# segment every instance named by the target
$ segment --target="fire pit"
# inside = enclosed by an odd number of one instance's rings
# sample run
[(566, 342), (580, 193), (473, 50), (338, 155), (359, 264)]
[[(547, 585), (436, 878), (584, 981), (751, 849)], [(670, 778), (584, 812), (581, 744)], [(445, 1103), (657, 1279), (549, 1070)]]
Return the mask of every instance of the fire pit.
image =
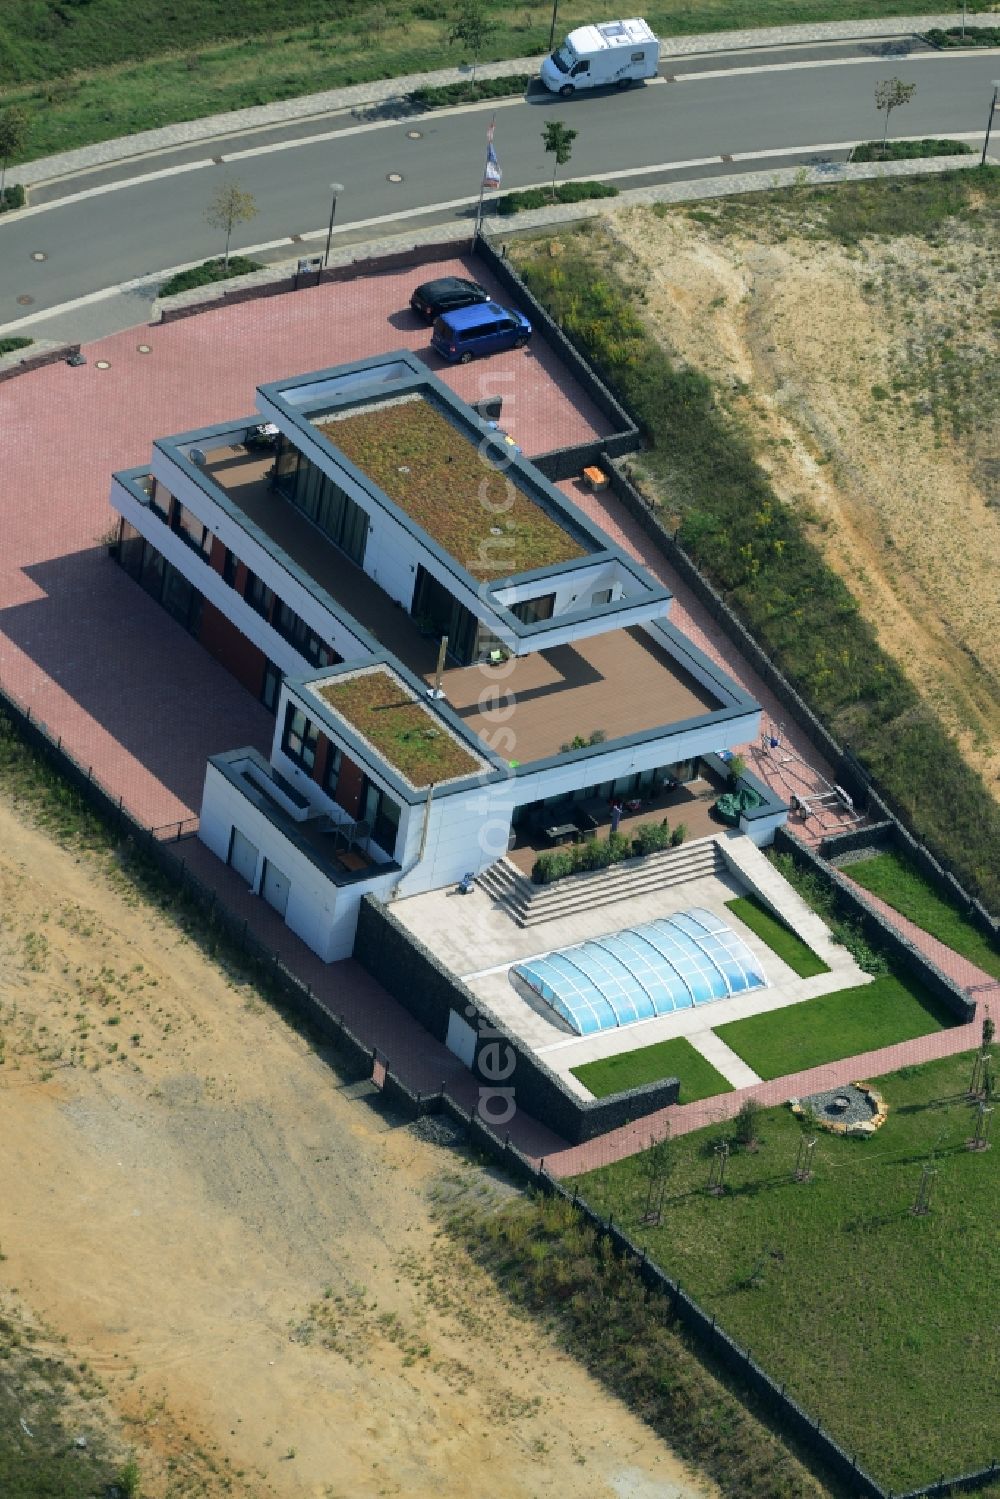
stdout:
[(807, 1117), (815, 1121), (817, 1125), (834, 1133), (864, 1137), (871, 1135), (885, 1121), (887, 1110), (881, 1095), (867, 1084), (850, 1084), (812, 1095), (806, 1098), (789, 1100), (793, 1111), (801, 1117)]

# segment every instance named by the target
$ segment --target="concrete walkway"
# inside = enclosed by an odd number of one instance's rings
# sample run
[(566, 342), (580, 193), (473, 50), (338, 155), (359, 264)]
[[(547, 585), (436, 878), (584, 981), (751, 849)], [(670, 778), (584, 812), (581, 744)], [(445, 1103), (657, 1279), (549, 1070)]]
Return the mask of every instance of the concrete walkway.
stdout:
[[(132, 157), (267, 126), (278, 125), (400, 99), (418, 87), (440, 86), (469, 80), (469, 67), (456, 67), (355, 85), (239, 110), (216, 114), (94, 144), (12, 167), (7, 178), (26, 187)], [(962, 24), (961, 12), (924, 16), (883, 18), (712, 33), (662, 39), (661, 59), (820, 42), (832, 42), (909, 36), (925, 30)], [(492, 78), (537, 72), (541, 58), (537, 55), (478, 65), (477, 77)]]

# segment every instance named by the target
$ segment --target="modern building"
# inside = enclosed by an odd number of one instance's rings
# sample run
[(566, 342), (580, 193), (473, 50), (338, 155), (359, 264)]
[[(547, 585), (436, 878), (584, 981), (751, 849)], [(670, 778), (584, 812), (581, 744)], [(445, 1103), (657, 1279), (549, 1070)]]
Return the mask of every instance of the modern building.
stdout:
[[(247, 748), (212, 757), (207, 768), (199, 835), (327, 961), (350, 954), (361, 895), (413, 895), (481, 871), (534, 829), (559, 837), (572, 807), (643, 796), (697, 775), (701, 757), (752, 741), (759, 731), (759, 706), (669, 622), (670, 593), (616, 546), (492, 424), (464, 403), (409, 352), (396, 353), (259, 387), (255, 416), (156, 442), (151, 465), (114, 475), (110, 501), (121, 517), (117, 554), (126, 571), (276, 714), (270, 758)], [(755, 820), (751, 836), (767, 842), (783, 812)]]

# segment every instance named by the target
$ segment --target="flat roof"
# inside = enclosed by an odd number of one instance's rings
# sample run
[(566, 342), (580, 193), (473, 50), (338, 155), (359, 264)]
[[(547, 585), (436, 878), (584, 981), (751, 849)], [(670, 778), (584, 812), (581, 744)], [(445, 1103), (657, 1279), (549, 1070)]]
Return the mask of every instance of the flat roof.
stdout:
[(584, 558), (590, 551), (517, 483), (516, 473), (496, 466), (438, 405), (422, 393), (413, 392), (311, 420), (320, 432), (477, 581), (489, 581)]
[(467, 778), (483, 771), (492, 774), (496, 768), (467, 749), (441, 718), (422, 702), (398, 674), (382, 663), (338, 673), (335, 677), (309, 682), (309, 690), (317, 696), (414, 789)]

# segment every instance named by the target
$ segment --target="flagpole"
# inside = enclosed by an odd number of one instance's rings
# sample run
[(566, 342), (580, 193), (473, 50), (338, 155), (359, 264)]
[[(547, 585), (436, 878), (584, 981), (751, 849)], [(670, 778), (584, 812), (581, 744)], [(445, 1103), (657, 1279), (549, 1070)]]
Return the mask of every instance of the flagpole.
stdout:
[(495, 114), (493, 115), (487, 134), (487, 143), (479, 197), (477, 207), (474, 238), (478, 238), (481, 230), (484, 196), (489, 162), (495, 127)]

